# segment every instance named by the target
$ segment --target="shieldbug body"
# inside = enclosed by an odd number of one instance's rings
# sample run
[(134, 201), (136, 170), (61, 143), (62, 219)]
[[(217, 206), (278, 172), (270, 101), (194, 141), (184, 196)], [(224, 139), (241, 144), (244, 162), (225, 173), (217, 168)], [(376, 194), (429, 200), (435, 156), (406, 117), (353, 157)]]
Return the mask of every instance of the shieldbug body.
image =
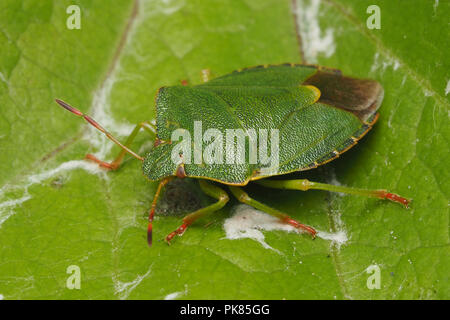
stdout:
[[(241, 187), (253, 182), (269, 188), (299, 190), (317, 189), (392, 200), (407, 207), (410, 200), (385, 190), (368, 190), (313, 182), (305, 179), (285, 180), (274, 180), (269, 177), (312, 169), (331, 161), (352, 147), (372, 128), (379, 116), (377, 111), (383, 99), (383, 89), (377, 81), (343, 76), (340, 71), (317, 66), (296, 64), (258, 66), (239, 70), (194, 86), (182, 85), (159, 88), (156, 97), (156, 126), (147, 120), (137, 125), (123, 145), (93, 119), (62, 101), (57, 99), (58, 104), (75, 114), (82, 117), (122, 148), (116, 159), (109, 163), (88, 154), (87, 158), (98, 163), (101, 167), (112, 170), (118, 169), (126, 153), (143, 162), (143, 172), (151, 181), (160, 181), (150, 209), (147, 237), (150, 246), (152, 242), (152, 223), (158, 198), (165, 185), (172, 179), (188, 177), (198, 179), (202, 190), (217, 201), (184, 217), (180, 227), (165, 237), (168, 243), (177, 235), (181, 235), (198, 218), (221, 209), (230, 200), (222, 185), (226, 185), (231, 193), (240, 201), (279, 218), (284, 222), (315, 236), (316, 232), (313, 228), (296, 221), (286, 214), (251, 198)], [(141, 129), (150, 133), (155, 145), (145, 157), (140, 156), (128, 147)]]

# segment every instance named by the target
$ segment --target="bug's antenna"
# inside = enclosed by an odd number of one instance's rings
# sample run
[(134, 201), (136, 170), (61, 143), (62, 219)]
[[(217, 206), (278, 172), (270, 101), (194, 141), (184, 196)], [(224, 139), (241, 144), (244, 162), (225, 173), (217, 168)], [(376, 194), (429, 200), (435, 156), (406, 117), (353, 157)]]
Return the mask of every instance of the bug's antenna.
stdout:
[(124, 150), (137, 159), (143, 162), (144, 158), (137, 154), (133, 151), (121, 143), (113, 136), (107, 131), (99, 124), (97, 122), (87, 115), (83, 114), (82, 112), (63, 101), (59, 99), (55, 99), (56, 102), (62, 107), (76, 115), (82, 117), (91, 125), (103, 133), (112, 141)]

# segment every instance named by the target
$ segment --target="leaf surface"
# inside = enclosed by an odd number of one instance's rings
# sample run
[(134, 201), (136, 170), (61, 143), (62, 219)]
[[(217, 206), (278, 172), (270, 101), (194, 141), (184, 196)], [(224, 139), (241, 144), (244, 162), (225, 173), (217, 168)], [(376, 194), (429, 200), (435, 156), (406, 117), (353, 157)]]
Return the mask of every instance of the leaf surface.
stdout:
[[(448, 18), (450, 9), (448, 1), (352, 1), (348, 0), (296, 1), (262, 0), (216, 1), (115, 1), (114, 7), (104, 2), (81, 1), (81, 30), (66, 29), (68, 1), (6, 1), (2, 2), (0, 13), (0, 164), (0, 297), (7, 299), (162, 299), (166, 297), (190, 299), (283, 299), (315, 298), (320, 299), (449, 298), (448, 159), (448, 78)], [(391, 202), (322, 192), (278, 191), (250, 185), (246, 190), (258, 200), (286, 212), (293, 217), (322, 231), (322, 237), (312, 241), (308, 236), (282, 230), (260, 231), (268, 247), (253, 239), (226, 240), (225, 223), (235, 213), (236, 200), (217, 213), (196, 223), (169, 247), (161, 240), (180, 224), (180, 216), (172, 216), (175, 211), (188, 211), (212, 202), (201, 194), (193, 180), (173, 186), (166, 192), (154, 224), (154, 245), (150, 250), (146, 243), (147, 213), (157, 185), (143, 178), (140, 163), (129, 158), (120, 170), (106, 174), (82, 159), (88, 151), (112, 160), (119, 149), (74, 116), (57, 107), (52, 99), (61, 98), (91, 115), (122, 141), (138, 122), (155, 118), (154, 97), (158, 87), (177, 84), (185, 79), (194, 84), (201, 82), (200, 70), (209, 68), (215, 77), (239, 68), (268, 63), (301, 62), (300, 50), (308, 63), (317, 63), (341, 69), (345, 75), (373, 78), (383, 84), (385, 95), (376, 127), (354, 148), (325, 167), (293, 176), (363, 188), (384, 188), (415, 199), (409, 211)], [(375, 2), (381, 9), (381, 30), (366, 29), (367, 7)], [(81, 290), (67, 288), (68, 266), (80, 266)], [(380, 289), (369, 290), (367, 267), (377, 264), (381, 273)], [(142, 154), (152, 146), (144, 132), (131, 147)], [(302, 45), (299, 51), (297, 31)]]

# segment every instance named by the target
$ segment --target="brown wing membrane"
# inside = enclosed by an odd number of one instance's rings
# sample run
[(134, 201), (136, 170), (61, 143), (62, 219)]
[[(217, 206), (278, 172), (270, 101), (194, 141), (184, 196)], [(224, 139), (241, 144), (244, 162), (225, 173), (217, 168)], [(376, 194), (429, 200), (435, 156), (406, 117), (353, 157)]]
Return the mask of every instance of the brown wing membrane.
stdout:
[(333, 106), (347, 110), (353, 113), (360, 119), (365, 122), (372, 115), (373, 115), (381, 104), (384, 96), (384, 91), (382, 87), (377, 81), (366, 79), (359, 79), (343, 76), (337, 73), (333, 73), (325, 71), (317, 70), (319, 71), (306, 80), (304, 84), (316, 86), (321, 91), (321, 95), (319, 102), (325, 103)]

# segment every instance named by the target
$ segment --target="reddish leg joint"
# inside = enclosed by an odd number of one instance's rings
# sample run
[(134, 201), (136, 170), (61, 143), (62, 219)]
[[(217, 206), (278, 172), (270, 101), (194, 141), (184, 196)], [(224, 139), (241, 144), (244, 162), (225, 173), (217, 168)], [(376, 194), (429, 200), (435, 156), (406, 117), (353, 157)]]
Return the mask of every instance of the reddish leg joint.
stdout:
[(411, 201), (394, 193), (390, 193), (384, 190), (378, 190), (377, 192), (376, 190), (377, 197), (381, 198), (382, 199), (388, 199), (394, 202), (400, 203), (401, 204), (408, 208), (410, 202)]
[(165, 239), (168, 244), (170, 245), (170, 241), (177, 235), (181, 236), (185, 231), (189, 225), (190, 224), (184, 223), (174, 231), (167, 235)]
[(154, 217), (155, 211), (157, 204), (158, 199), (162, 189), (171, 179), (172, 178), (165, 178), (159, 184), (153, 200), (149, 214), (149, 216), (148, 221), (149, 219), (147, 234), (147, 241), (149, 246), (152, 246), (152, 224)]
[(79, 116), (83, 116), (83, 113), (77, 109), (71, 106), (63, 101), (59, 99), (55, 99), (55, 100), (59, 105), (63, 107), (67, 110)]
[(111, 163), (103, 161), (91, 154), (87, 154), (84, 158), (92, 161), (98, 163), (100, 167), (110, 170), (115, 170), (119, 167), (118, 166), (117, 164), (113, 162)]
[(308, 232), (312, 237), (314, 239), (317, 233), (315, 229), (309, 226), (302, 224), (295, 220), (289, 217), (283, 220), (283, 221), (292, 226), (293, 226), (298, 229), (302, 229)]
[(154, 216), (155, 210), (155, 205), (152, 205), (152, 207), (149, 214), (149, 219), (147, 234), (147, 241), (149, 246), (152, 246), (152, 228), (153, 230), (152, 224)]

